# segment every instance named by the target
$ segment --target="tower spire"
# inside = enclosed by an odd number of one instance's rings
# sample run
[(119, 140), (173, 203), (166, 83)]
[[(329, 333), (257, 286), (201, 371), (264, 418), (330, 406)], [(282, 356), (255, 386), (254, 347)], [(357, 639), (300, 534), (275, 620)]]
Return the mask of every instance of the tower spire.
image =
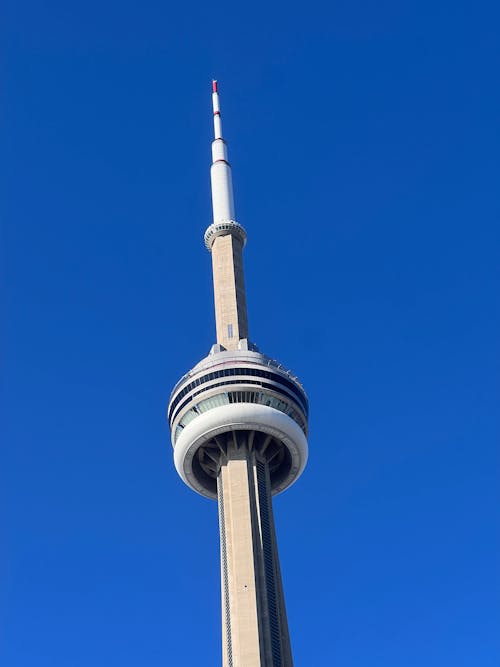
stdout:
[(221, 118), (219, 101), (218, 88), (218, 84), (217, 80), (213, 80), (212, 85), (212, 98), (214, 118), (214, 139), (222, 139), (222, 135)]
[(227, 145), (222, 135), (222, 127), (219, 96), (218, 89), (218, 84), (215, 79), (212, 83), (212, 96), (214, 127), (214, 140), (212, 144), (212, 160), (211, 175), (213, 218), (214, 223), (234, 221), (235, 217), (231, 167), (228, 161)]
[(217, 80), (212, 81), (212, 95), (214, 126), (214, 139), (212, 143), (211, 186), (212, 197), (213, 222), (205, 232), (205, 243), (212, 255), (217, 343), (227, 349), (237, 349), (241, 340), (248, 340), (248, 327), (242, 251), (246, 241), (246, 231), (235, 219), (231, 166), (228, 160), (227, 145), (223, 138), (218, 85)]

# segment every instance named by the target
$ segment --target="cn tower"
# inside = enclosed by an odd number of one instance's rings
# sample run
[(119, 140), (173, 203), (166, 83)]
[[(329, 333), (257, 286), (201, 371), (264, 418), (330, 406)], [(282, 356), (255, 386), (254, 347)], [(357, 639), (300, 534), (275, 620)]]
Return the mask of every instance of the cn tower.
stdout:
[(285, 490), (298, 479), (305, 467), (308, 453), (307, 437), (308, 401), (301, 383), (287, 368), (260, 352), (249, 336), (242, 251), (248, 238), (245, 229), (235, 218), (231, 169), (222, 130), (217, 81), (213, 81), (212, 95), (214, 120), (211, 174), (213, 222), (205, 232), (204, 241), (212, 259), (216, 328), (216, 341), (208, 355), (178, 381), (171, 394), (168, 413), (176, 469), (185, 483), (200, 495), (218, 500), (221, 564), (223, 667), (291, 667), (293, 663), (272, 509), (272, 496)]

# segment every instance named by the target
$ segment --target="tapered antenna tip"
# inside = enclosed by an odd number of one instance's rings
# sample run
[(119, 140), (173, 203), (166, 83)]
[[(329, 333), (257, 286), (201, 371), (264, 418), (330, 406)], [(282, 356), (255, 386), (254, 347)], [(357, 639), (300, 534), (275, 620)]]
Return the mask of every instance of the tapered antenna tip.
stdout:
[(218, 91), (218, 87), (217, 80), (213, 80), (212, 83), (212, 89), (213, 93), (217, 93)]

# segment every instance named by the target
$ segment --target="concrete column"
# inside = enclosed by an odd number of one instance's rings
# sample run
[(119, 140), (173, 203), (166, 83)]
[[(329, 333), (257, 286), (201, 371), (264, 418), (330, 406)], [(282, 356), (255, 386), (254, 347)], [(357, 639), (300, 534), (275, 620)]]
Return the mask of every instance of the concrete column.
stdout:
[(235, 448), (221, 468), (218, 479), (219, 510), (221, 545), (222, 621), (223, 633), (223, 667), (293, 667), (272, 511), (268, 465), (256, 459), (255, 454), (241, 446)]
[(231, 234), (215, 238), (211, 249), (212, 259), (217, 341), (227, 349), (237, 349), (239, 340), (248, 338), (248, 328), (242, 252), (243, 248), (242, 241), (237, 237)]

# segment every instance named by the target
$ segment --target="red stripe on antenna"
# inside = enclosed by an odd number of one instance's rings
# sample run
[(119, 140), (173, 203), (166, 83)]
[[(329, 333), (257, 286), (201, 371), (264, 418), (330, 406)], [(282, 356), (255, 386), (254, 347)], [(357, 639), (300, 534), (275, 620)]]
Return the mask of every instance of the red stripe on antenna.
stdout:
[(218, 92), (217, 80), (213, 80), (212, 85), (212, 89), (214, 93)]

